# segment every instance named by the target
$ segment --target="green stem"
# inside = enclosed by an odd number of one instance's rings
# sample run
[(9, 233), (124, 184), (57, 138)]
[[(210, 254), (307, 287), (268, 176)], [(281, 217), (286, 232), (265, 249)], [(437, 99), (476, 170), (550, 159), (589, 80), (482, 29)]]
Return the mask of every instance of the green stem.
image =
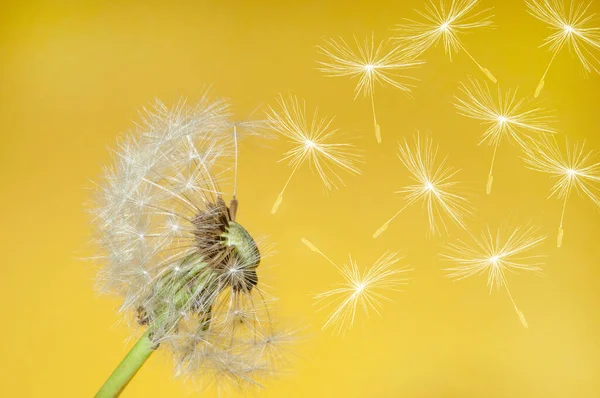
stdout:
[(119, 396), (122, 391), (149, 357), (154, 351), (156, 347), (149, 337), (150, 333), (149, 328), (140, 338), (102, 386), (95, 396), (95, 398), (110, 398)]

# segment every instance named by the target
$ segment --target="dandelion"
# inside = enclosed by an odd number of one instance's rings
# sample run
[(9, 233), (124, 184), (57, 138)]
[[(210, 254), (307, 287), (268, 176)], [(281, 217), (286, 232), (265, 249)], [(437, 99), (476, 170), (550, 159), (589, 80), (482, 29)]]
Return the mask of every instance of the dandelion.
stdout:
[(422, 140), (418, 134), (412, 147), (406, 140), (399, 147), (399, 158), (410, 174), (415, 184), (407, 186), (395, 193), (403, 193), (405, 204), (374, 233), (373, 238), (376, 238), (384, 232), (392, 221), (405, 209), (416, 202), (421, 201), (427, 213), (430, 232), (435, 235), (440, 229), (438, 225), (441, 221), (444, 231), (448, 230), (444, 219), (448, 218), (462, 228), (466, 228), (464, 223), (466, 218), (473, 213), (467, 199), (457, 192), (458, 182), (453, 179), (459, 170), (447, 165), (447, 157), (443, 158), (439, 163), (436, 159), (438, 154), (438, 146), (433, 144), (433, 140), (427, 137)]
[(415, 56), (419, 56), (431, 47), (436, 46), (442, 40), (445, 52), (452, 60), (452, 54), (462, 50), (491, 81), (496, 83), (497, 81), (493, 74), (476, 60), (465, 47), (460, 36), (468, 33), (473, 29), (491, 27), (493, 15), (489, 14), (490, 9), (476, 10), (480, 0), (453, 0), (447, 1), (441, 0), (437, 6), (433, 1), (426, 3), (424, 11), (415, 10), (425, 21), (415, 21), (407, 18), (405, 24), (396, 26), (397, 36), (393, 39), (406, 46), (407, 50)]
[(527, 10), (532, 16), (546, 24), (553, 32), (546, 38), (541, 47), (547, 46), (552, 54), (551, 58), (536, 88), (534, 96), (538, 96), (544, 87), (546, 76), (555, 58), (566, 45), (574, 52), (581, 63), (586, 73), (593, 71), (598, 73), (598, 59), (594, 52), (600, 49), (600, 26), (596, 26), (597, 20), (594, 13), (587, 12), (592, 3), (572, 2), (567, 10), (562, 0), (526, 0)]
[(402, 275), (410, 270), (405, 267), (400, 269), (393, 268), (402, 258), (396, 253), (385, 252), (372, 266), (361, 271), (357, 263), (350, 257), (348, 263), (340, 267), (309, 241), (303, 238), (302, 242), (313, 251), (321, 255), (339, 271), (344, 281), (332, 289), (316, 295), (317, 304), (321, 304), (321, 310), (331, 310), (322, 328), (332, 327), (336, 333), (351, 329), (354, 324), (359, 307), (368, 316), (368, 311), (373, 311), (380, 315), (382, 302), (390, 299), (382, 292), (398, 290), (399, 285), (405, 284), (407, 280)]
[(443, 259), (456, 263), (456, 267), (446, 269), (448, 276), (456, 280), (461, 280), (474, 275), (479, 275), (487, 272), (487, 283), (490, 289), (490, 295), (494, 288), (505, 288), (506, 291), (523, 326), (527, 329), (528, 325), (524, 315), (517, 306), (508, 288), (506, 277), (507, 272), (530, 271), (539, 272), (543, 264), (541, 260), (543, 256), (527, 253), (541, 245), (545, 237), (538, 234), (537, 228), (530, 226), (520, 226), (515, 228), (506, 236), (502, 236), (502, 231), (498, 230), (495, 234), (488, 228), (482, 233), (480, 239), (472, 236), (473, 243), (467, 243), (461, 240), (448, 246), (448, 252), (442, 255)]
[(540, 140), (534, 141), (534, 145), (525, 153), (524, 159), (528, 167), (536, 171), (549, 174), (556, 181), (551, 190), (549, 197), (557, 197), (563, 201), (562, 209), (557, 239), (557, 247), (561, 247), (564, 233), (563, 224), (567, 202), (573, 190), (579, 194), (588, 198), (596, 205), (600, 205), (600, 163), (595, 152), (585, 150), (584, 143), (576, 143), (570, 147), (567, 141), (564, 152), (560, 149), (555, 137), (544, 137)]
[(287, 161), (292, 170), (277, 198), (270, 213), (276, 213), (283, 199), (284, 194), (293, 176), (304, 163), (308, 163), (310, 168), (318, 174), (327, 191), (337, 187), (337, 183), (344, 183), (336, 170), (342, 170), (352, 174), (361, 174), (355, 163), (360, 159), (352, 143), (335, 143), (339, 130), (330, 128), (334, 118), (320, 117), (316, 109), (311, 120), (307, 119), (306, 105), (304, 101), (300, 102), (297, 97), (291, 95), (286, 101), (281, 95), (278, 100), (279, 109), (270, 108), (268, 115), (268, 123), (271, 129), (288, 139), (293, 147), (285, 153), (281, 161)]
[(102, 291), (123, 297), (121, 312), (134, 314), (138, 324), (146, 328), (145, 332), (100, 390), (97, 397), (112, 397), (118, 395), (152, 353), (160, 346), (171, 352), (175, 360), (176, 374), (185, 378), (201, 374), (221, 388), (256, 385), (259, 378), (273, 374), (274, 370), (266, 357), (256, 349), (264, 339), (281, 333), (274, 330), (257, 272), (261, 257), (256, 241), (237, 220), (237, 198), (228, 207), (218, 186), (224, 179), (231, 153), (231, 125), (227, 104), (221, 101), (211, 101), (206, 96), (193, 108), (182, 102), (171, 109), (160, 103), (146, 112), (136, 132), (126, 136), (115, 153), (113, 164), (105, 169), (103, 182), (98, 185), (98, 193), (93, 215), (101, 253), (97, 259), (103, 263), (98, 282)]
[(517, 97), (517, 90), (509, 90), (503, 94), (499, 87), (497, 99), (495, 99), (486, 83), (481, 83), (475, 79), (470, 79), (468, 84), (461, 83), (461, 90), (465, 97), (456, 97), (455, 105), (461, 115), (478, 120), (487, 128), (478, 144), (486, 143), (494, 148), (485, 192), (490, 195), (493, 181), (493, 170), (498, 148), (501, 142), (506, 139), (510, 142), (515, 142), (522, 148), (526, 147), (528, 137), (532, 134), (552, 134), (556, 132), (550, 125), (554, 120), (552, 114), (531, 101)]
[(392, 86), (408, 95), (414, 86), (411, 82), (416, 79), (402, 74), (402, 71), (421, 65), (423, 62), (416, 59), (408, 53), (397, 48), (387, 50), (384, 42), (375, 43), (374, 35), (366, 39), (362, 44), (355, 38), (356, 49), (352, 48), (344, 39), (327, 39), (324, 45), (319, 46), (319, 53), (327, 58), (325, 61), (317, 61), (321, 66), (319, 70), (329, 76), (349, 76), (358, 80), (355, 89), (355, 100), (360, 94), (371, 99), (374, 126), (377, 142), (381, 144), (381, 133), (375, 111), (374, 92), (376, 84)]

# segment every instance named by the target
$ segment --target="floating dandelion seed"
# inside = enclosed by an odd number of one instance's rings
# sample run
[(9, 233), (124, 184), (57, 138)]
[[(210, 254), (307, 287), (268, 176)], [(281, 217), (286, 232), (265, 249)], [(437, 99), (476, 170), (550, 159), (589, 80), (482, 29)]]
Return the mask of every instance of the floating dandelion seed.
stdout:
[(465, 98), (456, 97), (455, 105), (461, 115), (478, 120), (484, 125), (488, 126), (479, 144), (486, 142), (493, 147), (493, 152), (486, 189), (486, 193), (490, 195), (493, 181), (493, 170), (498, 148), (503, 139), (516, 142), (523, 149), (526, 145), (526, 138), (531, 134), (552, 134), (556, 132), (549, 126), (554, 120), (552, 113), (524, 98), (517, 98), (517, 90), (509, 90), (503, 94), (499, 87), (497, 100), (495, 100), (487, 84), (481, 83), (475, 79), (470, 79), (468, 84), (462, 83), (460, 88)]
[(472, 212), (471, 208), (467, 199), (456, 192), (459, 182), (452, 180), (459, 171), (447, 165), (447, 156), (437, 163), (438, 146), (433, 144), (433, 140), (427, 137), (423, 141), (418, 134), (415, 139), (414, 146), (410, 146), (406, 140), (399, 148), (399, 157), (401, 161), (411, 174), (411, 178), (417, 184), (408, 186), (397, 192), (404, 194), (405, 204), (387, 221), (374, 233), (373, 238), (376, 238), (384, 232), (392, 221), (406, 208), (418, 201), (422, 201), (427, 212), (430, 232), (435, 235), (439, 230), (437, 219), (441, 220), (444, 230), (448, 231), (443, 218), (447, 217), (460, 227), (465, 228), (464, 221)]
[(398, 290), (399, 285), (405, 284), (407, 280), (401, 275), (411, 270), (406, 268), (396, 269), (392, 267), (402, 259), (397, 253), (385, 253), (376, 261), (374, 265), (361, 271), (355, 261), (350, 256), (348, 264), (340, 267), (310, 242), (303, 238), (302, 242), (313, 251), (318, 253), (334, 266), (341, 274), (344, 280), (339, 286), (315, 296), (318, 304), (323, 304), (321, 309), (332, 310), (321, 329), (332, 327), (336, 333), (348, 330), (352, 327), (356, 318), (357, 309), (361, 308), (366, 315), (371, 310), (379, 314), (383, 300), (390, 300), (381, 292), (387, 290)]
[(425, 22), (407, 19), (405, 24), (398, 25), (395, 30), (399, 33), (393, 39), (406, 46), (408, 52), (415, 56), (419, 56), (431, 47), (436, 45), (442, 40), (445, 52), (452, 60), (452, 53), (463, 50), (484, 74), (496, 84), (496, 79), (492, 73), (481, 65), (466, 49), (459, 36), (467, 33), (472, 29), (487, 27), (492, 27), (492, 15), (488, 12), (492, 9), (476, 10), (480, 0), (451, 0), (449, 5), (445, 0), (441, 0), (437, 6), (433, 1), (426, 3), (424, 11), (416, 10), (419, 15), (424, 18)]
[(384, 49), (385, 45), (383, 41), (376, 44), (372, 35), (369, 41), (367, 37), (362, 45), (355, 37), (356, 51), (342, 39), (327, 39), (324, 45), (319, 46), (319, 53), (327, 57), (327, 61), (317, 61), (322, 66), (318, 69), (328, 76), (348, 76), (358, 79), (355, 89), (355, 99), (361, 94), (365, 97), (370, 97), (372, 108), (374, 126), (377, 142), (381, 144), (381, 134), (375, 111), (374, 92), (375, 84), (392, 86), (408, 94), (414, 86), (410, 83), (414, 78), (399, 73), (401, 71), (415, 67), (423, 63), (406, 52), (396, 48), (388, 51)]
[(543, 89), (545, 82), (545, 78), (554, 60), (566, 44), (576, 55), (587, 73), (592, 71), (599, 72), (598, 67), (599, 60), (593, 52), (600, 49), (600, 26), (594, 26), (597, 22), (594, 13), (587, 13), (592, 2), (586, 3), (581, 2), (577, 3), (571, 2), (567, 11), (562, 0), (527, 0), (526, 4), (529, 13), (537, 19), (548, 25), (552, 32), (545, 40), (541, 47), (546, 46), (553, 54), (536, 88), (534, 96), (537, 97)]
[(445, 269), (449, 272), (448, 276), (458, 281), (474, 275), (478, 275), (487, 272), (487, 282), (491, 293), (494, 288), (505, 288), (508, 295), (523, 326), (527, 329), (528, 325), (524, 315), (517, 306), (507, 286), (506, 273), (518, 271), (541, 271), (543, 255), (524, 255), (529, 251), (537, 247), (545, 240), (545, 236), (539, 236), (537, 228), (530, 226), (526, 227), (518, 226), (507, 237), (503, 237), (499, 229), (494, 236), (489, 228), (481, 234), (481, 239), (473, 237), (473, 244), (466, 243), (461, 240), (448, 246), (448, 253), (442, 254), (443, 259), (456, 263), (456, 267)]
[(566, 143), (566, 151), (561, 151), (555, 138), (543, 136), (540, 140), (535, 141), (529, 150), (525, 152), (524, 160), (529, 167), (536, 171), (546, 173), (557, 179), (551, 191), (549, 197), (555, 196), (563, 201), (562, 209), (557, 239), (557, 247), (561, 247), (564, 233), (563, 224), (567, 201), (573, 190), (588, 198), (597, 205), (600, 205), (600, 161), (596, 161), (597, 155), (594, 151), (586, 151), (583, 143), (576, 143), (571, 147)]
[(268, 115), (268, 124), (274, 131), (289, 139), (294, 146), (284, 154), (282, 161), (287, 160), (292, 170), (272, 208), (271, 213), (274, 214), (278, 209), (283, 199), (283, 195), (293, 176), (301, 165), (308, 161), (310, 167), (317, 172), (327, 191), (337, 187), (336, 182), (343, 183), (342, 179), (337, 173), (336, 169), (340, 169), (353, 174), (361, 174), (355, 164), (360, 158), (352, 144), (330, 142), (337, 138), (338, 130), (329, 128), (334, 118), (319, 117), (316, 109), (311, 122), (307, 120), (305, 101), (300, 102), (295, 96), (290, 95), (287, 101), (281, 96), (277, 100), (280, 110), (271, 109)]
[(115, 155), (113, 165), (106, 168), (93, 213), (101, 254), (98, 258), (103, 264), (98, 283), (103, 291), (123, 297), (121, 311), (136, 313), (137, 323), (146, 327), (146, 331), (98, 393), (97, 397), (117, 396), (158, 345), (170, 351), (175, 358), (177, 374), (186, 377), (203, 375), (223, 389), (221, 382), (241, 386), (257, 385), (258, 379), (269, 374), (271, 367), (268, 359), (249, 347), (249, 341), (259, 344), (264, 337), (276, 334), (258, 280), (257, 271), (261, 258), (256, 242), (236, 219), (236, 205), (227, 206), (218, 188), (227, 167), (221, 167), (231, 158), (232, 136), (227, 103), (219, 101), (213, 102), (204, 97), (197, 106), (191, 107), (182, 102), (171, 109), (159, 103), (145, 115), (135, 134), (126, 136)]

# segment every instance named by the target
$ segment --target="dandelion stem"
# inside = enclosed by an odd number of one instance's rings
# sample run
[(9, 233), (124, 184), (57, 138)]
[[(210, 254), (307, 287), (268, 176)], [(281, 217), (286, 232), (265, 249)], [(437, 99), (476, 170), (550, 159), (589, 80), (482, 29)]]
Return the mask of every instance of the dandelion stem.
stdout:
[(375, 109), (374, 98), (374, 94), (372, 91), (370, 96), (371, 100), (373, 117), (375, 132), (377, 142), (380, 143), (382, 142), (380, 128), (379, 124), (377, 122)]
[(149, 328), (140, 338), (102, 386), (95, 396), (95, 398), (110, 398), (119, 396), (122, 391), (137, 372), (141, 368), (145, 362), (156, 349), (156, 345), (151, 340), (149, 336), (151, 332)]

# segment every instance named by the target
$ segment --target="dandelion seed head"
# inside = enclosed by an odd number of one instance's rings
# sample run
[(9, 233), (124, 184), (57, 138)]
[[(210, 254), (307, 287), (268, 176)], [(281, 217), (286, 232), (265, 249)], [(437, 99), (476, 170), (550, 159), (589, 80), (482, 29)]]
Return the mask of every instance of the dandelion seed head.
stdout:
[[(257, 270), (262, 257), (254, 239), (235, 219), (219, 188), (230, 165), (234, 145), (228, 105), (221, 101), (211, 101), (204, 96), (198, 104), (192, 105), (182, 102), (170, 108), (159, 102), (141, 114), (142, 118), (135, 131), (127, 135), (114, 153), (112, 165), (105, 168), (103, 181), (99, 185), (92, 214), (102, 266), (97, 282), (101, 291), (123, 298), (121, 309), (122, 313), (133, 313), (137, 322), (150, 330), (153, 343), (171, 352), (179, 375), (208, 383), (242, 385), (256, 383), (271, 365), (268, 359), (247, 349), (246, 342), (259, 336), (275, 333), (258, 278)], [(230, 320), (232, 311), (248, 314), (249, 322), (232, 326)]]

